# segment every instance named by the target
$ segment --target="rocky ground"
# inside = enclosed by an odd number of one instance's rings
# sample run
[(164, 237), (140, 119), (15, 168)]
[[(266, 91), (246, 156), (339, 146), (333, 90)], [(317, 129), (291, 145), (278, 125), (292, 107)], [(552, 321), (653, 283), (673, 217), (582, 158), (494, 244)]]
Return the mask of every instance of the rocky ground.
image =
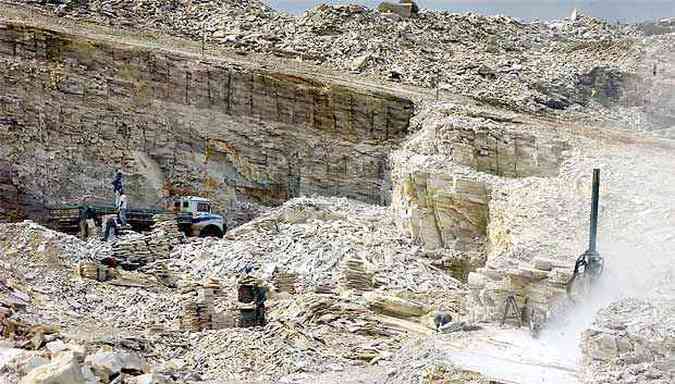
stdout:
[(9, 3), (28, 5), (66, 19), (84, 20), (130, 30), (155, 31), (205, 42), (206, 47), (223, 47), (245, 53), (261, 53), (297, 59), (341, 71), (358, 73), (363, 76), (429, 87), (439, 87), (451, 93), (469, 95), (484, 102), (532, 112), (551, 110), (574, 110), (594, 102), (605, 104), (616, 101), (632, 92), (619, 84), (639, 82), (634, 76), (643, 57), (642, 46), (662, 46), (658, 36), (646, 37), (647, 33), (636, 26), (613, 25), (580, 13), (560, 21), (524, 23), (506, 16), (487, 16), (423, 10), (412, 18), (405, 18), (356, 5), (318, 6), (296, 17), (272, 10), (259, 1), (239, 1), (180, 2), (132, 1), (57, 2), (41, 5), (31, 1), (14, 1)]
[[(279, 13), (260, 3), (224, 1), (195, 2), (105, 1), (43, 3), (12, 1), (8, 11), (30, 13), (70, 29), (112, 26), (118, 34), (142, 32), (156, 42), (169, 35), (202, 46), (202, 55), (237, 55), (265, 68), (256, 57), (278, 57), (273, 70), (297, 75), (286, 60), (296, 60), (323, 77), (392, 92), (364, 99), (373, 104), (371, 130), (381, 126), (374, 116), (387, 116), (395, 94), (414, 99), (414, 116), (385, 153), (388, 165), (371, 164), (386, 191), (388, 206), (378, 206), (342, 197), (300, 196), (272, 209), (252, 204), (223, 239), (183, 238), (167, 216), (147, 234), (126, 233), (107, 244), (95, 236), (84, 241), (29, 221), (0, 224), (0, 381), (12, 383), (364, 383), (670, 383), (675, 377), (673, 308), (674, 144), (666, 138), (673, 132), (673, 20), (634, 26), (614, 25), (580, 14), (560, 21), (523, 23), (508, 17), (423, 11), (409, 18), (356, 6), (318, 6), (297, 17)], [(501, 324), (509, 296), (520, 307), (550, 313), (560, 311), (575, 260), (586, 248), (592, 168), (601, 168), (599, 251), (606, 263), (603, 278), (588, 296), (549, 319), (536, 341), (511, 318)], [(269, 289), (266, 326), (237, 328), (237, 283), (247, 274)], [(268, 157), (236, 152), (220, 142), (226, 157), (212, 161), (230, 164), (248, 188), (269, 168)], [(354, 118), (347, 120), (344, 145), (359, 159), (369, 141), (367, 118), (358, 120), (364, 135), (354, 142)], [(305, 177), (326, 195), (320, 170), (326, 169), (327, 180), (348, 178), (349, 172), (333, 173), (328, 159)], [(279, 107), (262, 91), (267, 115), (249, 119), (240, 129), (271, 121), (279, 128)], [(257, 143), (279, 138), (284, 130), (252, 132)], [(437, 333), (432, 318), (441, 309), (453, 319)], [(298, 110), (323, 105), (320, 97), (292, 106)], [(306, 79), (290, 85), (320, 89), (321, 85)], [(334, 131), (315, 131), (313, 145)], [(312, 120), (298, 131), (327, 127)], [(7, 77), (9, 86), (31, 90)], [(180, 105), (171, 98), (167, 111)], [(3, 128), (8, 138), (16, 128)], [(78, 189), (77, 177), (68, 188)]]
[[(142, 270), (153, 270), (159, 262), (167, 263), (174, 288), (165, 287), (153, 272), (119, 272), (115, 279), (100, 283), (78, 273), (78, 265), (110, 256), (95, 238), (88, 243), (29, 222), (2, 225), (2, 268), (3, 309), (8, 313), (3, 328), (10, 344), (34, 352), (22, 352), (4, 367), (4, 377), (9, 378), (26, 371), (26, 362), (53, 360), (52, 365), (41, 368), (54, 374), (55, 366), (83, 364), (85, 376), (89, 374), (88, 367), (103, 381), (117, 377), (121, 369), (106, 359), (96, 360), (97, 353), (108, 353), (111, 359), (122, 359), (121, 380), (134, 383), (133, 375), (151, 371), (179, 381), (259, 380), (265, 382), (297, 378), (326, 371), (339, 372), (364, 363), (389, 359), (407, 338), (405, 334), (425, 335), (433, 332), (429, 314), (440, 306), (457, 316), (461, 309), (461, 283), (420, 258), (405, 238), (386, 238), (387, 214), (384, 209), (338, 199), (297, 199), (232, 232), (223, 240), (192, 240), (177, 246), (169, 259), (159, 260)], [(267, 327), (250, 329), (231, 328), (235, 312), (236, 277), (247, 262), (256, 265), (254, 274), (266, 279), (271, 287)], [(184, 329), (185, 303), (198, 299), (200, 289), (215, 280), (220, 287), (214, 306), (225, 319), (224, 328), (202, 332), (189, 332)], [(276, 278), (280, 269), (298, 274), (297, 280), (282, 286)], [(124, 368), (126, 351), (142, 362), (140, 369)], [(56, 354), (63, 350), (74, 351), (80, 357), (56, 363)], [(361, 271), (351, 272), (348, 260), (358, 260), (364, 264)], [(352, 281), (355, 272), (361, 272), (368, 279)], [(24, 382), (39, 382), (35, 373)], [(340, 234), (345, 238), (339, 243), (330, 240)], [(386, 242), (401, 243), (398, 251)], [(253, 258), (257, 251), (267, 258)], [(267, 237), (270, 249), (264, 249)]]

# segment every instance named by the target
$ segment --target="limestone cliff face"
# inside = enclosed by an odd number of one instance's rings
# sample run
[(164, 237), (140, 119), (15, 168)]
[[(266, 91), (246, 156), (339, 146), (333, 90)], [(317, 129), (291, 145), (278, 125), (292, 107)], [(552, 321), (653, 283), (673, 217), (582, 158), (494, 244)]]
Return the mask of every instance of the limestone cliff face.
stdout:
[(457, 175), (430, 173), (421, 170), (407, 175), (395, 188), (394, 199), (394, 207), (403, 219), (404, 230), (420, 241), (429, 250), (444, 248), (456, 249), (462, 247), (461, 241), (484, 235), (487, 223), (488, 208), (488, 194), (484, 184), (474, 180)]
[(555, 138), (537, 136), (526, 129), (515, 129), (516, 125), (506, 121), (502, 122), (479, 116), (471, 117), (451, 117), (435, 128), (435, 149), (437, 153), (446, 155), (453, 163), (469, 167), (477, 171), (505, 177), (557, 176), (560, 160), (565, 146), (564, 142)]
[(407, 143), (406, 147), (393, 155), (394, 191), (392, 205), (400, 218), (400, 223), (404, 231), (413, 234), (428, 250), (443, 249), (464, 249), (464, 244), (486, 236), (489, 217), (489, 205), (492, 186), (501, 182), (502, 178), (517, 178), (533, 176), (556, 176), (567, 144), (555, 135), (528, 124), (515, 122), (508, 116), (499, 117), (486, 112), (464, 111), (449, 106), (449, 109), (423, 119), (421, 131)]
[[(575, 183), (561, 177), (561, 168), (570, 155), (570, 148), (579, 145), (579, 140), (558, 125), (541, 120), (532, 121), (528, 117), (476, 107), (450, 105), (437, 106), (437, 111), (421, 119), (421, 130), (400, 150), (392, 153), (394, 190), (392, 204), (401, 228), (415, 237), (429, 254), (440, 254), (445, 265), (452, 269), (460, 267), (470, 289), (465, 304), (469, 313), (477, 319), (497, 319), (503, 313), (505, 298), (514, 294), (519, 305), (524, 304), (526, 298), (534, 305), (546, 306), (564, 292), (573, 260), (564, 259), (557, 254), (578, 256), (577, 245), (584, 243), (575, 236), (581, 232), (574, 224), (583, 223), (588, 211), (583, 209), (585, 199), (578, 197)], [(563, 202), (566, 207), (554, 205), (558, 201)]]
[(0, 217), (10, 212), (37, 212), (45, 205), (111, 197), (110, 180), (115, 167), (125, 168), (131, 206), (156, 205), (167, 194), (191, 193), (213, 197), (224, 210), (235, 199), (274, 204), (295, 196), (312, 193), (345, 196), (372, 203), (389, 203), (390, 185), (387, 157), (391, 147), (406, 135), (413, 106), (411, 101), (388, 94), (352, 88), (214, 59), (87, 38), (28, 26), (5, 23), (0, 25), (0, 190)]

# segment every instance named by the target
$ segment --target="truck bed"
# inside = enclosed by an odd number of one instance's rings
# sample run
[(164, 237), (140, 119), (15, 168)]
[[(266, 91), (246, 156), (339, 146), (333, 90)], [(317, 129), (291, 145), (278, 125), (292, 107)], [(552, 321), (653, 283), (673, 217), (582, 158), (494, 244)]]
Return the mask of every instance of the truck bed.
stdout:
[[(88, 205), (70, 205), (48, 208), (49, 215), (48, 216), (47, 226), (48, 228), (73, 235), (80, 235), (80, 223), (87, 208), (93, 209), (94, 214), (94, 218), (98, 225), (101, 223), (103, 216), (117, 214), (116, 208), (111, 205)], [(141, 231), (148, 231), (154, 222), (153, 215), (165, 213), (169, 211), (155, 208), (131, 208), (127, 210), (127, 220), (134, 230)]]

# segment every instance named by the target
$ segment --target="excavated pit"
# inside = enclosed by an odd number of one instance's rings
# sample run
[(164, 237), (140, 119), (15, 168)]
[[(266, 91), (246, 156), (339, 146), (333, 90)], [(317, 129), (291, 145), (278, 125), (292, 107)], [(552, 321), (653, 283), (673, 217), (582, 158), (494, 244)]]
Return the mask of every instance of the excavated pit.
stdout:
[[(66, 8), (62, 19), (8, 17), (0, 26), (0, 220), (41, 219), (45, 206), (112, 199), (109, 182), (114, 168), (124, 167), (132, 206), (161, 206), (170, 195), (200, 195), (212, 198), (234, 227), (241, 204), (282, 205), (227, 233), (223, 239), (181, 239), (166, 232), (172, 222), (144, 236), (130, 234), (113, 246), (95, 239), (84, 242), (29, 222), (0, 225), (0, 298), (24, 306), (11, 315), (27, 324), (57, 324), (65, 328), (54, 338), (118, 353), (129, 346), (107, 340), (122, 329), (125, 340), (146, 340), (150, 349), (143, 352), (154, 372), (187, 382), (195, 372), (207, 379), (250, 382), (252, 366), (263, 382), (357, 382), (407, 383), (418, 379), (484, 383), (594, 383), (672, 379), (672, 327), (664, 326), (672, 316), (672, 299), (657, 303), (665, 309), (654, 318), (652, 282), (634, 288), (635, 273), (672, 284), (672, 266), (667, 257), (652, 257), (639, 268), (632, 267), (634, 255), (669, 255), (673, 217), (670, 205), (672, 144), (634, 134), (639, 130), (672, 135), (672, 47), (663, 36), (644, 42), (631, 32), (585, 16), (550, 25), (520, 24), (503, 17), (458, 16), (456, 28), (476, 25), (504, 38), (515, 30), (528, 45), (554, 37), (558, 45), (527, 53), (493, 47), (484, 66), (463, 66), (459, 60), (443, 71), (461, 96), (395, 84), (275, 59), (261, 61), (255, 48), (239, 41), (230, 53), (166, 36), (147, 40), (123, 28), (117, 31), (74, 21), (89, 5)], [(509, 295), (521, 308), (527, 303), (549, 310), (563, 294), (574, 263), (586, 243), (590, 171), (602, 167), (600, 242), (610, 278), (597, 299), (576, 307), (575, 320), (553, 324), (535, 341), (512, 319), (498, 328)], [(318, 7), (302, 22), (332, 25), (339, 17), (359, 19), (358, 29), (374, 20), (404, 40), (415, 38), (421, 49), (402, 76), (415, 72), (414, 82), (429, 84), (431, 68), (425, 62), (451, 63), (435, 57), (414, 34), (437, 20), (442, 35), (448, 22), (431, 14), (406, 25), (356, 7)], [(230, 329), (238, 314), (232, 300), (238, 274), (249, 267), (271, 287), (269, 325), (253, 329)], [(352, 49), (336, 65), (387, 77), (397, 44), (394, 39), (354, 67)], [(99, 279), (99, 263), (111, 255), (144, 261), (135, 272), (107, 270), (112, 280)], [(435, 309), (449, 311), (454, 319), (448, 332), (435, 333), (432, 319)], [(471, 64), (483, 57), (442, 45), (438, 48)], [(628, 134), (600, 128), (636, 119)], [(15, 342), (25, 348), (33, 334), (16, 332)], [(652, 321), (663, 338), (648, 342)], [(658, 62), (658, 73), (645, 77), (650, 60)], [(284, 23), (269, 12), (265, 27)], [(642, 303), (624, 298), (643, 290)], [(195, 25), (190, 1), (184, 11)], [(9, 308), (0, 301), (0, 321)], [(15, 353), (0, 346), (0, 356)], [(0, 374), (20, 374), (11, 367)]]

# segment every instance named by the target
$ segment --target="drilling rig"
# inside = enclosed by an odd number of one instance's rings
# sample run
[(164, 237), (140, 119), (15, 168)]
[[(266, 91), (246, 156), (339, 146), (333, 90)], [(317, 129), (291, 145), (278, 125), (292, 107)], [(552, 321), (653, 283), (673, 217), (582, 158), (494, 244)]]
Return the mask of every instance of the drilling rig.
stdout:
[(591, 286), (599, 279), (604, 269), (604, 261), (597, 250), (597, 233), (598, 219), (599, 197), (599, 169), (593, 169), (592, 197), (588, 249), (581, 255), (576, 260), (572, 277), (567, 284), (566, 290), (569, 298), (574, 302), (579, 300), (590, 293)]
[(597, 237), (599, 202), (599, 187), (600, 169), (593, 169), (591, 205), (588, 249), (576, 259), (572, 276), (565, 286), (566, 296), (554, 303), (554, 307), (544, 311), (533, 306), (527, 306), (524, 316), (527, 322), (532, 336), (537, 337), (545, 323), (549, 322), (552, 317), (561, 318), (567, 315), (573, 306), (591, 294), (592, 287), (602, 275), (604, 268), (604, 261), (597, 248)]

